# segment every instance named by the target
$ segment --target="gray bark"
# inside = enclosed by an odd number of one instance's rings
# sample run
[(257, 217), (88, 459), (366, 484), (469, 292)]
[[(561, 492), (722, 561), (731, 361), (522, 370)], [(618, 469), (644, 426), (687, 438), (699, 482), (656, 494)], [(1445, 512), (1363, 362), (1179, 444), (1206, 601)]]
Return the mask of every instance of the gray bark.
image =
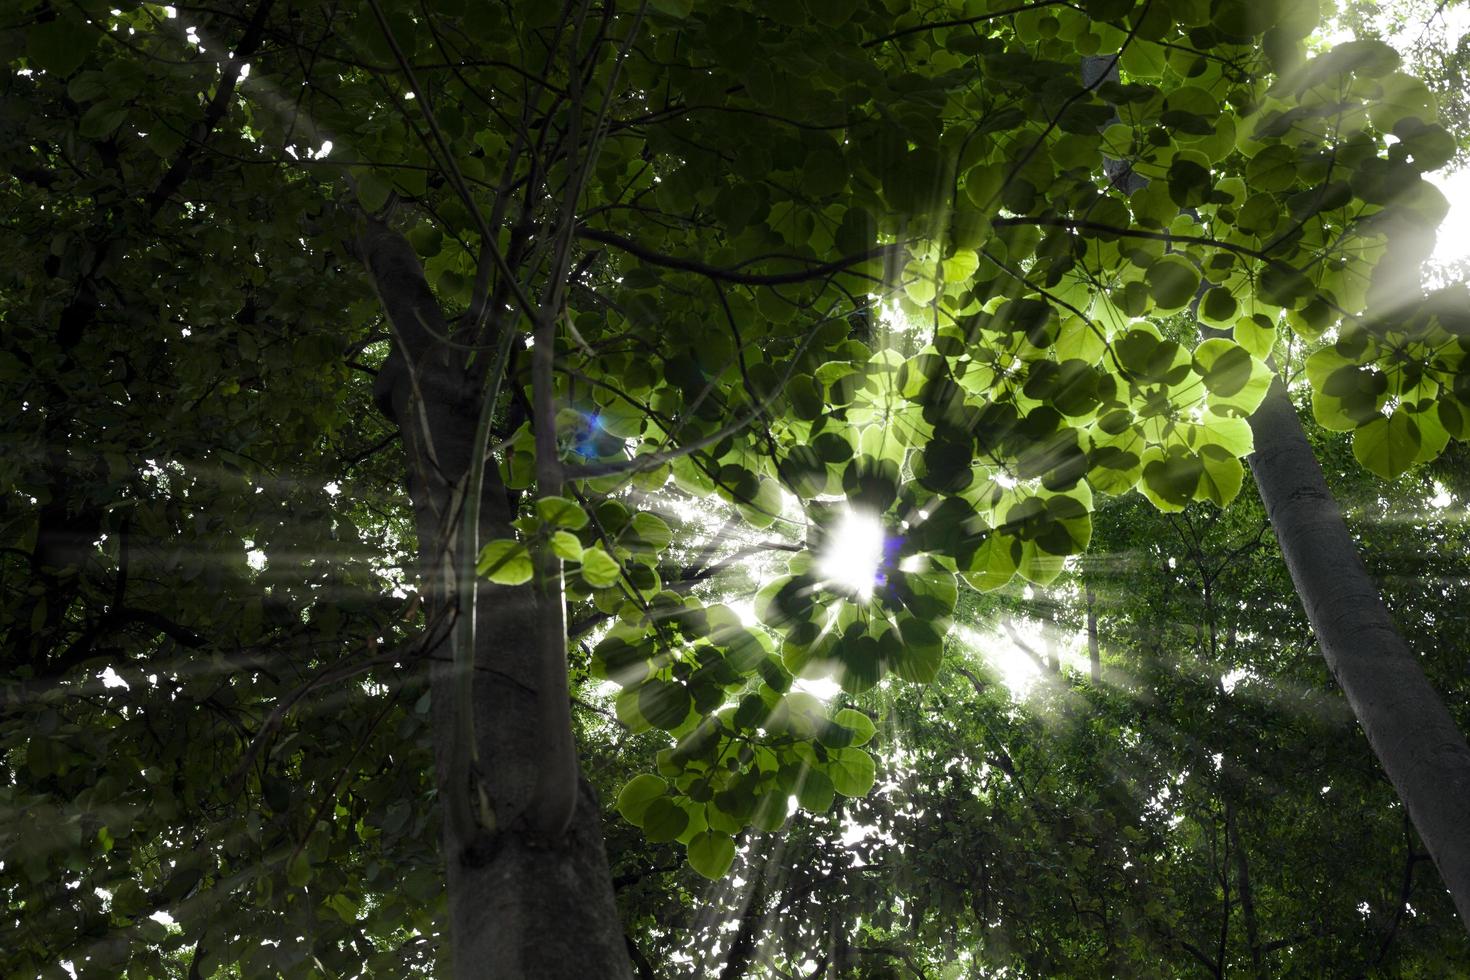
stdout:
[[(536, 645), (537, 604), (531, 587), (509, 588), (478, 582), (471, 679), (456, 667), (450, 640), (455, 601), (453, 572), (458, 541), (454, 494), (470, 470), (481, 387), (465, 372), (463, 355), (441, 340), (450, 332), (409, 243), (387, 227), (374, 223), (363, 232), (357, 246), (395, 333), (393, 351), (380, 373), (375, 390), (380, 406), (401, 426), (408, 463), (408, 489), (419, 539), (419, 576), (433, 639), (425, 652), (431, 661), (431, 713), (439, 800), (471, 799), (476, 823), (444, 819), (443, 838), (448, 890), (450, 955), (454, 978), (578, 980), (632, 976), (600, 830), (600, 809), (590, 786), (578, 776), (575, 808), (568, 830), (548, 840), (529, 824), (547, 758), (544, 718), (567, 712), (564, 704), (548, 710), (544, 698), (566, 698), (565, 688), (545, 683), (550, 672)], [(468, 728), (454, 711), (458, 686), (472, 682), (473, 730), (481, 766), (470, 787), (449, 785), (455, 742)], [(485, 474), (480, 539), (510, 536), (511, 504), (492, 461)], [(495, 825), (487, 828), (479, 799), (484, 793)]]
[(1394, 625), (1358, 552), (1284, 388), (1278, 380), (1250, 422), (1256, 445), (1249, 464), (1294, 583), (1324, 657), (1449, 890), (1463, 922), (1470, 928), (1470, 747)]

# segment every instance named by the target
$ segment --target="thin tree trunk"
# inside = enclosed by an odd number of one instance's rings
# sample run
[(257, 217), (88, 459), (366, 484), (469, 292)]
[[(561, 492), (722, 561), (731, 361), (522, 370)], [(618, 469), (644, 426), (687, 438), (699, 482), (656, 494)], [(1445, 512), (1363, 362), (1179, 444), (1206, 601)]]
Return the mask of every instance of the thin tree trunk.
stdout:
[(1085, 590), (1086, 612), (1086, 624), (1091, 684), (1095, 687), (1100, 686), (1101, 679), (1100, 652), (1098, 634), (1098, 625), (1095, 610), (1095, 594), (1088, 586)]
[[(528, 824), (548, 760), (545, 697), (565, 697), (564, 690), (548, 690), (537, 642), (537, 604), (531, 587), (508, 588), (477, 582), (472, 653), (457, 668), (448, 626), (455, 614), (454, 567), (459, 544), (456, 489), (464, 486), (474, 451), (479, 392), (452, 346), (441, 341), (450, 331), (407, 241), (387, 227), (373, 223), (359, 238), (358, 248), (392, 326), (395, 344), (375, 387), (380, 405), (401, 427), (408, 464), (407, 482), (419, 539), (419, 575), (434, 638), (425, 651), (431, 662), (431, 713), (439, 798), (449, 804), (443, 829), (450, 920), (448, 929), (454, 978), (592, 980), (632, 976), (600, 831), (600, 809), (588, 784), (579, 777), (573, 818), (566, 833), (547, 840)], [(492, 461), (484, 477), (480, 539), (510, 536), (511, 505)], [(470, 776), (471, 786), (453, 785), (457, 740), (472, 729), (482, 770)], [(458, 717), (456, 693), (470, 682), (473, 725)], [(469, 799), (472, 823), (454, 816), (453, 801)]]
[(1277, 539), (1323, 655), (1448, 888), (1464, 924), (1470, 927), (1470, 747), (1395, 627), (1358, 552), (1284, 388), (1277, 380), (1264, 403), (1250, 420), (1256, 444), (1249, 463)]
[(1239, 815), (1229, 794), (1233, 791), (1233, 787), (1226, 787), (1224, 791), (1227, 830), (1230, 848), (1234, 861), (1239, 898), (1252, 962), (1252, 975), (1258, 978), (1264, 977), (1259, 930), (1249, 872), (1248, 858), (1242, 842), (1239, 830)]

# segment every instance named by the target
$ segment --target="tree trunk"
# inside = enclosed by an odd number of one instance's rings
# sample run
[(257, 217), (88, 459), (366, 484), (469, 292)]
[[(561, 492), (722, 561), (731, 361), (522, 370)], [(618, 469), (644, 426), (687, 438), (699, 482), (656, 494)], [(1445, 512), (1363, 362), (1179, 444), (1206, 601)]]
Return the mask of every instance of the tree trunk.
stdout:
[(1359, 555), (1285, 390), (1279, 381), (1250, 421), (1256, 445), (1249, 463), (1280, 547), (1325, 659), (1449, 889), (1464, 924), (1470, 927), (1470, 747), (1395, 627)]
[(1090, 587), (1085, 587), (1086, 613), (1086, 627), (1089, 661), (1090, 682), (1094, 687), (1101, 686), (1101, 676), (1100, 651), (1098, 633), (1098, 626), (1095, 609), (1095, 595)]
[[(418, 569), (430, 636), (423, 654), (431, 660), (431, 713), (447, 875), (450, 955), (454, 978), (577, 980), (632, 976), (600, 830), (600, 810), (590, 786), (578, 776), (576, 805), (569, 830), (547, 841), (526, 820), (537, 800), (538, 778), (548, 767), (542, 697), (565, 697), (564, 689), (548, 691), (536, 641), (537, 607), (532, 587), (509, 588), (476, 583), (472, 654), (456, 659), (450, 637), (456, 612), (454, 572), (460, 544), (456, 490), (466, 485), (474, 451), (480, 387), (465, 369), (463, 355), (443, 341), (450, 329), (425, 281), (416, 255), (400, 234), (374, 223), (359, 237), (358, 248), (393, 329), (395, 345), (375, 384), (379, 404), (401, 427), (408, 464), (407, 484), (419, 539)], [(480, 511), (481, 540), (511, 536), (512, 506), (493, 462), (486, 471)], [(454, 785), (457, 740), (472, 730), (480, 764), (467, 785)], [(458, 716), (456, 695), (471, 682), (472, 727)], [(470, 800), (471, 820), (454, 819), (455, 800)]]

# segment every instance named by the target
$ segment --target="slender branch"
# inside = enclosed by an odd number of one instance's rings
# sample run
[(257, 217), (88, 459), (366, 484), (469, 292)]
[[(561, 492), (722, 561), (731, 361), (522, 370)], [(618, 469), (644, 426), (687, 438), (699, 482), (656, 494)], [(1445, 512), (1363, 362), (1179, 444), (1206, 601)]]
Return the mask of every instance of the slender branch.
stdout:
[(903, 29), (863, 42), (862, 47), (867, 48), (877, 46), (897, 39), (915, 34), (949, 27), (968, 26), (1037, 9), (1061, 5), (1072, 5), (1071, 0), (1038, 0), (1038, 2), (1020, 5), (975, 16), (924, 23)]
[(899, 243), (880, 246), (805, 270), (786, 273), (760, 274), (742, 272), (738, 267), (716, 267), (696, 260), (670, 256), (651, 249), (633, 240), (607, 231), (580, 226), (576, 230), (577, 237), (613, 247), (632, 255), (652, 265), (698, 274), (719, 282), (756, 286), (770, 286), (803, 283), (823, 278), (869, 261), (885, 258), (891, 254), (899, 254), (905, 246)]

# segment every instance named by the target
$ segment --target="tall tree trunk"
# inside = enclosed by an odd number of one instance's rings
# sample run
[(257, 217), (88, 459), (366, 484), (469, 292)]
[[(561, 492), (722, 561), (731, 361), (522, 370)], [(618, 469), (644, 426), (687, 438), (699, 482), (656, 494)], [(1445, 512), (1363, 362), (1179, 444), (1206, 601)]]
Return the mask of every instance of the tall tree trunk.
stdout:
[(1248, 460), (1278, 542), (1325, 659), (1431, 855), (1465, 925), (1470, 928), (1470, 748), (1393, 623), (1358, 552), (1284, 388), (1278, 380), (1251, 421), (1256, 450)]
[[(550, 840), (537, 833), (532, 820), (542, 774), (553, 765), (544, 728), (544, 697), (566, 698), (565, 690), (548, 685), (537, 642), (537, 603), (531, 587), (508, 588), (477, 582), (472, 652), (456, 659), (451, 637), (456, 608), (454, 572), (460, 544), (457, 491), (466, 486), (475, 447), (480, 388), (465, 369), (463, 355), (441, 340), (451, 333), (408, 242), (384, 225), (370, 224), (357, 246), (393, 328), (395, 344), (375, 386), (380, 406), (401, 426), (408, 463), (407, 483), (419, 539), (418, 569), (431, 636), (424, 652), (431, 661), (431, 704), (438, 795), (445, 808), (443, 837), (447, 876), (453, 977), (495, 980), (628, 978), (632, 974), (601, 835), (599, 806), (588, 784), (577, 774), (576, 803), (570, 827)], [(511, 505), (492, 460), (485, 475), (480, 512), (481, 540), (510, 536)], [(471, 730), (477, 748), (478, 770), (458, 785), (464, 746), (458, 742)], [(471, 726), (455, 710), (463, 684), (471, 684)], [(471, 816), (455, 818), (457, 799)]]

